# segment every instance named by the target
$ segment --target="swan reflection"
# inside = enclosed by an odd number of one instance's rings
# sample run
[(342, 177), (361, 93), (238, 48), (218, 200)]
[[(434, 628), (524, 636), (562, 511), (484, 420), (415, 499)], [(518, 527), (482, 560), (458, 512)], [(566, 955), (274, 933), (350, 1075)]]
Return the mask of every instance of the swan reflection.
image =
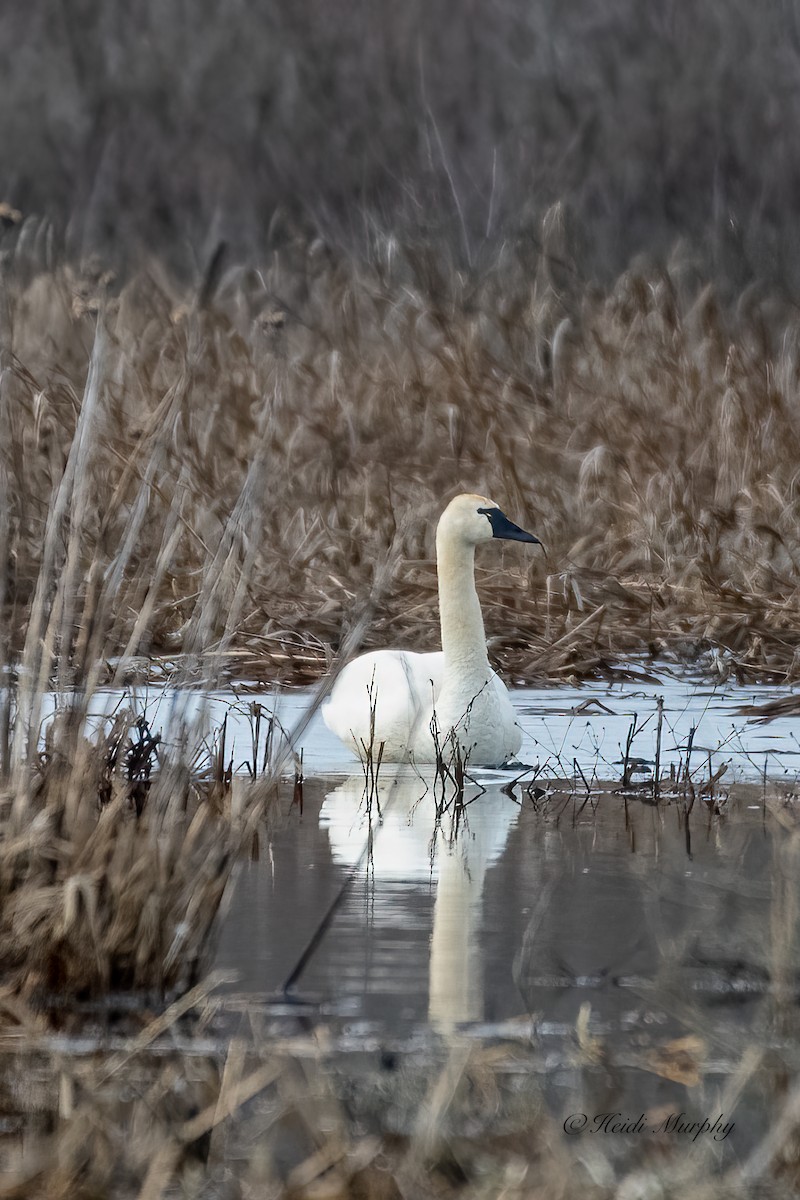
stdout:
[[(486, 871), (501, 857), (520, 810), (499, 788), (485, 790), (472, 786), (461, 801), (455, 795), (434, 797), (431, 782), (410, 769), (401, 768), (371, 789), (366, 788), (363, 776), (351, 777), (327, 795), (320, 812), (320, 827), (326, 828), (334, 861), (350, 870), (363, 865), (373, 891), (383, 883), (404, 884), (417, 889), (435, 889), (433, 928), (430, 941), (428, 1014), (430, 1022), (441, 1031), (451, 1030), (456, 1024), (483, 1019), (483, 985), (480, 935), (483, 925), (483, 896)], [(370, 910), (369, 921), (382, 920), (379, 905)], [(397, 920), (397, 909), (393, 905), (388, 917)]]

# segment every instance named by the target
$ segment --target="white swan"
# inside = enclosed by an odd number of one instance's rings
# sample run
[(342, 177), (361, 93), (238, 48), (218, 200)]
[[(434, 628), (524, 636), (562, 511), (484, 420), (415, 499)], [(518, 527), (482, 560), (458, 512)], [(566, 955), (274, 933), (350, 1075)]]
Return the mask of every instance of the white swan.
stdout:
[(436, 545), (442, 652), (421, 654), (398, 650), (377, 651), (360, 656), (341, 671), (322, 714), (329, 729), (360, 755), (370, 743), (370, 703), (375, 707), (374, 752), (383, 744), (383, 761), (435, 763), (437, 753), (430, 725), (435, 714), (441, 745), (453, 728), (463, 751), (472, 766), (499, 766), (517, 755), (521, 744), (521, 733), (506, 687), (489, 666), (483, 621), (474, 578), (475, 546), (495, 538), (540, 544), (538, 539), (512, 523), (490, 499), (467, 493), (453, 499), (440, 518), (436, 534)]

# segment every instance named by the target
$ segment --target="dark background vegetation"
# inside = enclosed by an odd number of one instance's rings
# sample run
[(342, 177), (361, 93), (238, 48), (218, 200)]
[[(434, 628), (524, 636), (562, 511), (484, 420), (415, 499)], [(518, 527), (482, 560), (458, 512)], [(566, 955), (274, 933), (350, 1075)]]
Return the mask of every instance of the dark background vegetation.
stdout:
[(573, 217), (573, 251), (582, 274), (609, 281), (640, 251), (659, 259), (685, 238), (703, 272), (724, 283), (731, 293), (762, 279), (792, 296), (800, 283), (796, 233), (800, 153), (800, 10), (796, 1), (692, 0), (417, 0), (268, 0), (32, 0), (0, 11), (0, 74), (4, 90), (0, 191), (8, 203), (53, 219), (72, 255), (98, 248), (117, 257), (143, 244), (169, 251), (173, 264), (187, 270), (222, 238), (238, 253), (264, 251), (276, 236), (275, 213), (364, 253), (375, 229), (449, 243), (462, 264), (476, 264), (507, 236), (534, 237), (543, 213), (559, 200)]

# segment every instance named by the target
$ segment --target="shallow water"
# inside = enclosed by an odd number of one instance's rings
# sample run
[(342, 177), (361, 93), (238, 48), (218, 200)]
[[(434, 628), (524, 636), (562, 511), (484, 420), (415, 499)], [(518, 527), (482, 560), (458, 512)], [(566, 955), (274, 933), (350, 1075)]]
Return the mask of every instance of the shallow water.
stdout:
[[(520, 758), (529, 771), (477, 771), (460, 804), (437, 793), (434, 779), (384, 765), (370, 797), (358, 765), (315, 715), (293, 744), (304, 753), (303, 811), (285, 786), (260, 841), (258, 860), (242, 863), (220, 935), (215, 966), (238, 975), (224, 996), (222, 1012), (272, 1036), (307, 1032), (348, 1059), (348, 1102), (355, 1105), (363, 1082), (365, 1121), (385, 1093), (383, 1062), (414, 1058), (430, 1073), (457, 1040), (519, 1047), (516, 1083), (534, 1109), (542, 1096), (551, 1113), (686, 1113), (693, 1119), (734, 1108), (740, 1129), (720, 1152), (730, 1161), (751, 1151), (774, 1123), (787, 1087), (800, 1075), (800, 921), (800, 854), (794, 829), (798, 746), (795, 717), (754, 725), (737, 708), (783, 698), (787, 689), (709, 687), (666, 676), (659, 681), (515, 691), (514, 699), (525, 736)], [(119, 704), (130, 704), (170, 741), (181, 722), (216, 730), (226, 718), (225, 760), (243, 774), (247, 761), (264, 760), (265, 724), (253, 752), (253, 703), (275, 712), (289, 732), (302, 720), (311, 692), (198, 694), (141, 688), (95, 696), (93, 720), (100, 725)], [(687, 822), (682, 791), (655, 806), (646, 787), (626, 798), (618, 793), (624, 747), (635, 715), (638, 730), (629, 749), (645, 782), (654, 762), (657, 697), (664, 697), (661, 774), (684, 767), (692, 728), (695, 803)], [(735, 1103), (728, 1095), (745, 1050), (764, 1053)], [(392, 1118), (398, 1131), (414, 1122), (418, 1098)], [(724, 765), (710, 805), (700, 787)]]
[[(241, 972), (237, 991), (277, 996), (287, 982), (323, 1016), (378, 1025), (388, 1032), (419, 1021), (444, 1030), (463, 1023), (501, 1023), (538, 1015), (550, 1030), (574, 1024), (581, 1004), (589, 1000), (596, 1015), (623, 1024), (649, 1004), (660, 972), (668, 968), (699, 1004), (758, 1004), (769, 989), (768, 945), (764, 935), (774, 917), (772, 875), (777, 825), (755, 789), (741, 786), (729, 801), (727, 816), (715, 816), (701, 803), (689, 819), (689, 839), (680, 804), (656, 806), (603, 791), (589, 801), (560, 792), (534, 802), (523, 794), (521, 803), (494, 785), (467, 793), (468, 803), (441, 811), (421, 780), (407, 773), (382, 781), (371, 803), (365, 798), (363, 777), (307, 783), (303, 815), (292, 807), (259, 862), (244, 865), (221, 942), (219, 965)], [(314, 934), (328, 914), (330, 923), (300, 972), (295, 973)]]
[[(253, 705), (275, 713), (302, 757), (306, 776), (304, 813), (290, 808), (256, 864), (243, 865), (221, 941), (219, 965), (239, 972), (238, 991), (263, 997), (279, 993), (290, 981), (318, 1015), (395, 1030), (421, 1024), (437, 1028), (523, 1020), (538, 1012), (541, 1028), (567, 1028), (587, 1000), (598, 1017), (608, 1011), (619, 1028), (652, 991), (668, 947), (672, 972), (696, 997), (737, 995), (745, 1006), (769, 991), (759, 928), (770, 923), (774, 818), (764, 816), (761, 793), (747, 790), (766, 774), (790, 795), (798, 768), (797, 717), (756, 725), (737, 710), (787, 696), (787, 688), (710, 686), (665, 675), (659, 680), (520, 690), (512, 693), (525, 737), (519, 758), (529, 771), (475, 771), (464, 806), (437, 811), (430, 778), (383, 764), (379, 790), (366, 812), (361, 768), (315, 714), (299, 736), (293, 735), (313, 696), (310, 692), (210, 694), (142, 688), (126, 693), (97, 693), (93, 712), (98, 723), (123, 702), (146, 714), (150, 727), (174, 733), (177, 719), (216, 730), (225, 719), (225, 758), (239, 771), (265, 754), (266, 721), (254, 750)], [(717, 803), (735, 789), (723, 816), (713, 815), (701, 794), (686, 828), (680, 803), (625, 802), (608, 791), (587, 801), (585, 788), (599, 780), (619, 783), (627, 738), (636, 720), (630, 751), (640, 783), (653, 773), (658, 699), (663, 698), (661, 775), (685, 771), (689, 738), (695, 789), (725, 768), (712, 789)], [(328, 913), (330, 922), (303, 968), (300, 958)], [(725, 966), (724, 944), (734, 946), (739, 968)], [(702, 942), (691, 942), (702, 914)]]
[[(796, 914), (800, 909), (800, 859), (792, 799), (764, 796), (757, 785), (736, 785), (722, 817), (699, 801), (685, 826), (681, 802), (656, 806), (604, 790), (586, 802), (561, 791), (533, 800), (517, 791), (518, 803), (494, 783), (468, 790), (465, 805), (439, 806), (420, 780), (406, 772), (384, 778), (370, 802), (361, 777), (307, 781), (303, 813), (285, 797), (282, 820), (259, 859), (243, 866), (221, 935), (216, 966), (239, 972), (228, 1002), (249, 1005), (272, 1020), (275, 1033), (321, 1027), (346, 1056), (416, 1055), (431, 1064), (442, 1039), (462, 1038), (521, 1047), (517, 1068), (553, 1113), (687, 1114), (686, 1121), (725, 1114), (739, 1123), (736, 1137), (719, 1151), (727, 1162), (751, 1151), (774, 1123), (787, 1083), (800, 1073), (800, 955)], [(727, 1092), (746, 1052), (763, 1054), (735, 1102)]]
[[(726, 781), (760, 779), (764, 773), (793, 780), (800, 771), (800, 694), (798, 698), (798, 717), (782, 717), (760, 725), (737, 711), (743, 707), (787, 698), (792, 689), (769, 685), (742, 687), (729, 682), (717, 687), (665, 674), (655, 683), (642, 672), (641, 682), (588, 683), (581, 686), (513, 689), (512, 697), (524, 735), (519, 761), (551, 776), (572, 776), (576, 763), (587, 777), (609, 780), (621, 776), (624, 750), (634, 716), (639, 730), (631, 743), (630, 756), (639, 760), (643, 775), (654, 767), (658, 699), (664, 700), (661, 760), (663, 772), (685, 759), (688, 738), (694, 727), (691, 768), (707, 772), (709, 757), (714, 772), (727, 763)], [(131, 704), (156, 729), (174, 727), (176, 721), (201, 724), (208, 732), (209, 742), (226, 717), (227, 751), (239, 771), (253, 758), (251, 705), (257, 703), (276, 715), (289, 734), (305, 716), (314, 695), (312, 690), (287, 690), (279, 694), (243, 687), (238, 691), (206, 693), (140, 686), (125, 692), (97, 691), (91, 708), (98, 724), (121, 704)], [(357, 759), (328, 731), (318, 711), (293, 743), (302, 752), (306, 774), (325, 776), (349, 775), (358, 769)], [(262, 751), (266, 723), (261, 732)]]

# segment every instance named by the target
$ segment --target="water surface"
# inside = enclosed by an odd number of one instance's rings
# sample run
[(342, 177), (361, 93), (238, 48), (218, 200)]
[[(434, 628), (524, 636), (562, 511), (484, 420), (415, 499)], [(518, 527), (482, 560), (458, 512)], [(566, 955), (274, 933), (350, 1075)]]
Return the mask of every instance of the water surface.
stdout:
[[(367, 789), (359, 765), (316, 715), (298, 734), (313, 693), (220, 692), (211, 695), (152, 688), (96, 696), (92, 720), (100, 725), (117, 706), (132, 704), (170, 744), (187, 724), (206, 729), (208, 757), (225, 740), (224, 760), (241, 774), (264, 764), (269, 713), (277, 715), (305, 771), (302, 809), (290, 784), (281, 791), (253, 861), (242, 863), (220, 936), (216, 966), (237, 973), (224, 1004), (270, 1036), (299, 1029), (353, 1057), (373, 1053), (375, 1064), (415, 1050), (433, 1064), (438, 1047), (462, 1040), (525, 1047), (517, 1075), (532, 1080), (552, 1111), (686, 1112), (694, 1116), (734, 1107), (743, 1126), (724, 1154), (743, 1155), (769, 1130), (788, 1086), (800, 1075), (800, 951), (800, 866), (795, 798), (798, 750), (795, 717), (757, 725), (737, 710), (786, 697), (787, 689), (704, 685), (667, 676), (663, 679), (515, 691), (512, 695), (524, 733), (520, 767), (505, 772), (475, 771), (460, 801), (428, 776), (383, 765), (375, 788)], [(658, 697), (663, 698), (661, 774), (682, 780), (656, 805), (648, 783), (654, 769)], [(634, 787), (622, 795), (619, 787), (626, 755)], [(745, 1051), (755, 1055), (750, 1075), (738, 1077)], [(736, 1078), (744, 1078), (739, 1099), (730, 1099)], [(413, 1104), (396, 1124), (413, 1121)]]
[[(576, 763), (585, 774), (606, 780), (618, 777), (629, 732), (635, 717), (638, 731), (631, 744), (631, 755), (641, 761), (642, 769), (652, 768), (655, 756), (658, 697), (664, 701), (661, 760), (663, 769), (679, 764), (685, 754), (692, 729), (692, 767), (705, 771), (710, 760), (714, 771), (727, 764), (727, 779), (757, 779), (765, 773), (793, 779), (800, 769), (800, 721), (787, 715), (763, 725), (740, 713), (742, 708), (788, 698), (792, 690), (772, 685), (742, 687), (729, 682), (717, 687), (665, 674), (656, 682), (644, 671), (640, 680), (583, 684), (575, 687), (515, 688), (511, 694), (524, 735), (519, 761), (552, 775), (572, 775)], [(239, 771), (253, 758), (253, 704), (276, 716), (289, 734), (302, 722), (314, 696), (313, 690), (286, 690), (278, 694), (245, 687), (211, 694), (145, 685), (124, 692), (98, 691), (91, 706), (97, 722), (123, 703), (145, 714), (152, 728), (165, 730), (167, 738), (178, 722), (202, 724), (211, 743), (224, 718), (226, 722), (226, 748)], [(326, 776), (349, 775), (359, 766), (350, 751), (329, 732), (318, 711), (293, 743), (303, 752), (306, 774)], [(262, 753), (266, 722), (261, 723), (261, 749)]]
[[(520, 1068), (553, 1112), (685, 1113), (701, 1119), (709, 1109), (736, 1115), (740, 1132), (723, 1154), (734, 1158), (751, 1150), (774, 1122), (788, 1080), (800, 1076), (800, 956), (796, 915), (800, 908), (800, 858), (793, 800), (738, 784), (721, 817), (700, 800), (686, 822), (682, 802), (654, 804), (605, 791), (587, 798), (554, 791), (533, 800), (516, 788), (516, 801), (496, 783), (467, 791), (465, 805), (440, 806), (421, 781), (406, 774), (381, 781), (377, 795), (366, 796), (362, 778), (315, 780), (306, 785), (303, 814), (285, 799), (282, 819), (260, 860), (243, 866), (221, 938), (217, 965), (240, 972), (231, 997), (279, 1015), (274, 1030), (325, 1028), (345, 1054), (403, 1054), (426, 1047), (432, 1062), (437, 1039), (468, 1038), (523, 1046)], [(756, 1058), (737, 1101), (727, 1099), (746, 1052)]]

